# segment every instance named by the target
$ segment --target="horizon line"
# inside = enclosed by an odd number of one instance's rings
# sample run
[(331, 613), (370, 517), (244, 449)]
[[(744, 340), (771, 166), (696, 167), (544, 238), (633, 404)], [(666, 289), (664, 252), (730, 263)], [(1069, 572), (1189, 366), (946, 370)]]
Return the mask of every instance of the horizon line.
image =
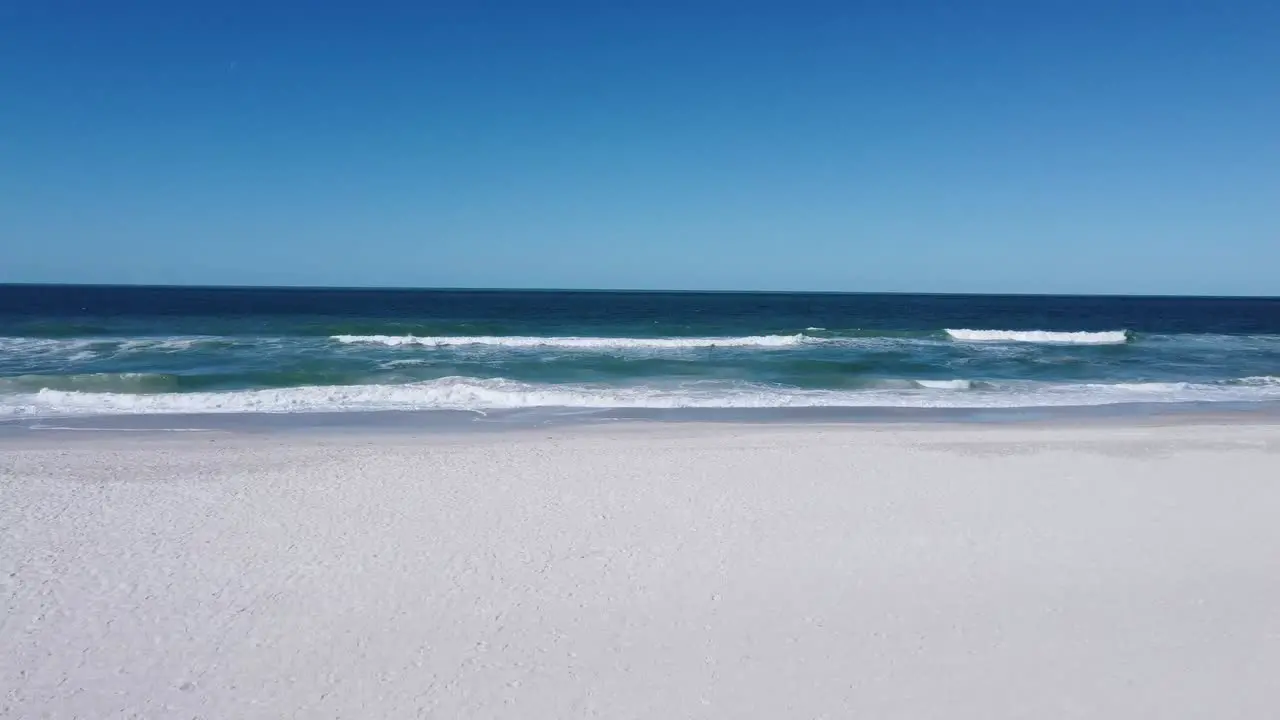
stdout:
[(1023, 292), (869, 291), (849, 290), (744, 290), (601, 288), (510, 287), (473, 287), (367, 285), (363, 286), (198, 284), (144, 283), (9, 282), (0, 282), (0, 288), (16, 287), (69, 288), (118, 288), (172, 290), (249, 290), (391, 292), (465, 292), (488, 293), (519, 292), (542, 293), (711, 295), (852, 295), (870, 296), (881, 295), (909, 296), (1026, 297), (1093, 298), (1174, 298), (1280, 300), (1280, 295), (1247, 295), (1142, 293), (1136, 294), (1114, 293), (1045, 293)]

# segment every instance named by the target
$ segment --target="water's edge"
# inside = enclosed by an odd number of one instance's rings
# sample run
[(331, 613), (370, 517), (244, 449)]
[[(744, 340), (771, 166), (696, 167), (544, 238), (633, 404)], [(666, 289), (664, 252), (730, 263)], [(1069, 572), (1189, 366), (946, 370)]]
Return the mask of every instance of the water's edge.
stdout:
[(0, 420), (0, 440), (18, 440), (38, 434), (62, 438), (91, 437), (121, 433), (196, 433), (289, 435), (299, 433), (406, 434), (497, 433), (544, 428), (572, 431), (576, 428), (612, 426), (700, 424), (804, 426), (847, 425), (904, 427), (913, 425), (981, 427), (986, 426), (1150, 426), (1199, 424), (1232, 425), (1280, 424), (1280, 403), (1154, 403), (1080, 407), (972, 408), (885, 408), (615, 409), (587, 411), (534, 409), (482, 412), (455, 410), (215, 414), (129, 415), (80, 416), (61, 418), (10, 418)]

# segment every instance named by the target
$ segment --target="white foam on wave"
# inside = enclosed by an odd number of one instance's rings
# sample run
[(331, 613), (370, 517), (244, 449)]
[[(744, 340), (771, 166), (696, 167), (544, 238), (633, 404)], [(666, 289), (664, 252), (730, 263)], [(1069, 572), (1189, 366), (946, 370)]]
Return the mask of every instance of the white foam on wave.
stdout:
[(120, 341), (119, 352), (127, 353), (145, 351), (180, 352), (190, 350), (202, 344), (222, 342), (227, 342), (229, 339), (213, 336), (194, 336), (190, 337), (142, 338), (127, 339)]
[(407, 358), (388, 361), (379, 364), (378, 367), (385, 370), (390, 370), (408, 367), (423, 366), (431, 364), (430, 360), (422, 358)]
[(228, 338), (212, 336), (181, 336), (177, 337), (96, 337), (74, 338), (0, 337), (0, 355), (16, 358), (62, 359), (73, 362), (91, 360), (96, 358), (144, 352), (184, 352), (209, 343), (230, 342)]
[(973, 388), (973, 381), (962, 379), (957, 379), (953, 380), (917, 380), (913, 381), (916, 386), (926, 389), (951, 390), (968, 390)]
[(1149, 403), (1280, 400), (1280, 383), (1217, 383), (1044, 384), (1030, 383), (991, 386), (987, 392), (954, 392), (965, 389), (967, 381), (915, 381), (910, 388), (887, 387), (862, 390), (817, 390), (745, 383), (697, 382), (666, 386), (538, 385), (501, 379), (452, 378), (398, 385), (314, 386), (244, 391), (137, 394), (44, 390), (35, 393), (0, 395), (0, 417), (53, 417), (77, 415), (247, 413), (281, 413), (394, 410), (493, 410), (527, 408), (657, 408), (661, 409), (694, 408), (905, 407), (932, 408), (974, 408), (1084, 406), (1138, 402)]
[(485, 346), (519, 348), (549, 347), (588, 350), (627, 349), (663, 349), (737, 347), (789, 347), (813, 340), (802, 334), (732, 337), (672, 337), (650, 338), (605, 337), (476, 336), (436, 336), (341, 335), (331, 336), (332, 340), (346, 344), (377, 344), (395, 347), (403, 346), (447, 347), (462, 346)]
[(71, 339), (38, 338), (24, 337), (0, 337), (0, 354), (16, 356), (23, 355), (37, 356), (55, 354), (71, 354), (81, 352), (101, 342), (96, 340), (79, 338)]
[(173, 389), (176, 385), (176, 376), (160, 373), (119, 372), (121, 373), (88, 373), (57, 375), (28, 374), (0, 377), (0, 393), (23, 392), (31, 392), (43, 389), (79, 390), (90, 392), (121, 392), (130, 393), (153, 392), (159, 390)]
[(1274, 376), (1253, 376), (1236, 380), (1235, 384), (1244, 386), (1267, 387), (1280, 387), (1280, 377)]
[(1125, 344), (1129, 338), (1127, 330), (1091, 332), (1018, 331), (1004, 330), (946, 329), (945, 333), (953, 339), (965, 342), (1009, 342), (1092, 345)]
[(1141, 383), (1117, 383), (1112, 386), (1117, 389), (1131, 392), (1163, 394), (1197, 389), (1197, 384), (1188, 382), (1143, 382)]

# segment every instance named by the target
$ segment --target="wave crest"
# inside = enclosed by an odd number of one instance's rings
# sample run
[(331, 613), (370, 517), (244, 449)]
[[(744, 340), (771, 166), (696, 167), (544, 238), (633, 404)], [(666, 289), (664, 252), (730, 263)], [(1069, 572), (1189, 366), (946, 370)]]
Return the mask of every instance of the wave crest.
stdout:
[(42, 375), (34, 374), (0, 377), (0, 393), (33, 392), (44, 390), (79, 391), (90, 393), (110, 392), (135, 394), (174, 391), (178, 389), (177, 376), (160, 373), (142, 373), (124, 372), (120, 373), (89, 373), (62, 375)]
[(216, 336), (176, 336), (172, 337), (95, 337), (73, 338), (13, 337), (0, 337), (0, 355), (15, 358), (60, 359), (74, 362), (140, 353), (178, 353), (207, 348), (228, 347), (236, 343), (236, 339)]
[(916, 386), (924, 389), (947, 390), (969, 390), (974, 388), (975, 386), (973, 381), (962, 379), (956, 379), (954, 380), (917, 380), (913, 381)]
[(811, 340), (802, 334), (732, 337), (675, 337), (653, 338), (596, 337), (480, 336), (441, 336), (335, 335), (330, 339), (345, 344), (379, 344), (393, 347), (404, 346), (445, 347), (468, 346), (485, 346), (519, 348), (547, 347), (588, 350), (633, 349), (668, 349), (734, 347), (791, 347)]
[(1059, 344), (1098, 345), (1123, 344), (1128, 342), (1129, 334), (1127, 330), (1120, 330), (1096, 332), (1072, 332), (954, 329), (946, 329), (946, 334), (954, 340), (966, 342), (1013, 342)]

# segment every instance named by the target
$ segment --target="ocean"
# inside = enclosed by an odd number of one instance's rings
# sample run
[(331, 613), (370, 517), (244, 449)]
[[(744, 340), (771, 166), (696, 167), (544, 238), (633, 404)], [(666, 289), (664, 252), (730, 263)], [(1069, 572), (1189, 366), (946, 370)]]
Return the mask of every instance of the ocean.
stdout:
[(317, 413), (373, 411), (471, 411), (485, 416), (517, 411), (555, 415), (653, 409), (673, 414), (700, 409), (958, 409), (1131, 407), (1251, 407), (1280, 400), (1280, 299), (752, 293), (701, 293), (34, 286), (0, 286), (0, 418), (227, 413)]

